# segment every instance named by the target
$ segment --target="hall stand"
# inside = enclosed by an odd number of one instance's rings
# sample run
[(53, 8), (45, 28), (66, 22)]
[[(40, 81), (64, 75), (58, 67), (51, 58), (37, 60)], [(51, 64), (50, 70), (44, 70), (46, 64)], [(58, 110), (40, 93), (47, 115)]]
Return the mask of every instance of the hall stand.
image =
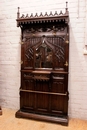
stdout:
[(20, 109), (16, 112), (15, 116), (19, 118), (27, 118), (36, 120), (52, 122), (57, 123), (59, 123), (63, 125), (68, 125), (68, 101), (69, 97), (68, 86), (68, 80), (69, 70), (68, 72), (69, 64), (69, 14), (67, 6), (67, 1), (66, 4), (65, 12), (64, 14), (61, 10), (59, 14), (58, 14), (56, 10), (55, 13), (50, 12), (50, 14), (45, 13), (45, 15), (44, 16), (41, 12), (39, 16), (36, 12), (35, 16), (34, 17), (32, 13), (29, 17), (28, 13), (25, 17), (24, 13), (20, 18), (19, 6), (18, 8), (17, 17), (16, 22), (17, 20), (17, 27), (20, 27), (21, 31), (21, 77), (20, 98)]

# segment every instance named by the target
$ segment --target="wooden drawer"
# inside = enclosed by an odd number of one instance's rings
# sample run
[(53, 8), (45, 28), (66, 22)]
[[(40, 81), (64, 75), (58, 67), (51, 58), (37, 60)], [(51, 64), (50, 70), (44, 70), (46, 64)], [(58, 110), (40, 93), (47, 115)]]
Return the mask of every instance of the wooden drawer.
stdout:
[(59, 74), (53, 73), (52, 76), (52, 80), (64, 81), (64, 76), (65, 78), (64, 74)]
[(32, 73), (30, 72), (22, 71), (21, 76), (21, 89), (28, 90), (34, 90), (34, 83), (32, 77)]
[(50, 80), (50, 76), (47, 72), (47, 74), (39, 72), (39, 73), (26, 72), (22, 72), (22, 73), (21, 77), (22, 76), (21, 80), (22, 78), (21, 83), (21, 89), (24, 90), (31, 90), (37, 92), (37, 91), (44, 92), (49, 92), (49, 86)]
[(53, 73), (52, 76), (52, 82), (51, 80), (52, 83), (51, 88), (51, 92), (58, 93), (66, 93), (67, 91), (67, 75), (63, 74)]
[(31, 79), (32, 77), (32, 72), (22, 72), (22, 77), (25, 79)]

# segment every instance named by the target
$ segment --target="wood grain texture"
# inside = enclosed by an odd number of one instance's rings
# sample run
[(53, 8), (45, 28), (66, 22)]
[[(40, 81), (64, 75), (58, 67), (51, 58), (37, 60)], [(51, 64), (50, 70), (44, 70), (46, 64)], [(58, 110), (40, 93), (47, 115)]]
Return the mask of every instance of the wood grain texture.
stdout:
[(1, 116), (0, 117), (0, 130), (87, 130), (87, 120), (74, 119), (70, 119), (69, 122), (69, 123), (68, 127), (57, 124), (44, 122), (40, 121), (29, 120), (20, 118), (15, 118), (15, 114), (16, 110), (14, 110), (3, 108), (2, 111), (3, 111), (3, 115)]
[[(16, 113), (16, 117), (27, 118), (37, 120), (41, 120), (50, 122), (61, 123), (65, 125), (68, 125), (68, 101), (69, 97), (68, 86), (68, 72), (69, 52), (69, 29), (68, 31), (69, 26), (67, 22), (68, 18), (69, 18), (67, 10), (66, 9), (66, 13), (63, 16), (62, 12), (59, 14), (62, 14), (57, 16), (50, 14), (50, 16), (47, 15), (38, 17), (37, 14), (33, 17), (25, 17), (23, 14), (21, 18), (17, 17), (17, 25), (20, 26), (21, 30), (21, 42), (24, 44), (21, 44), (21, 77), (20, 98), (20, 108)], [(19, 14), (19, 10), (18, 8), (18, 13), (16, 14)]]

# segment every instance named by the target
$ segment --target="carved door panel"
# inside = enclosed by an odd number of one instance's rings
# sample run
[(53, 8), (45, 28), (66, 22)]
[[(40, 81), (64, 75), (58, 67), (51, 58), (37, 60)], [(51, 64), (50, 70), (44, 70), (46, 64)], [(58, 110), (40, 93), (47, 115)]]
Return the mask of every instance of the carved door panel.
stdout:
[[(21, 73), (21, 82), (20, 95), (21, 99), (20, 97), (20, 108), (23, 110), (27, 111), (31, 110), (29, 111), (34, 111), (35, 109), (34, 105), (35, 103), (35, 94), (31, 92), (35, 90), (34, 85), (34, 83), (32, 77), (31, 71), (27, 71), (29, 72), (22, 70)], [(33, 102), (32, 100), (33, 98)]]
[(68, 90), (67, 87), (68, 89), (67, 83), (68, 79), (67, 78), (68, 74), (66, 73), (67, 74), (62, 74), (56, 73), (58, 74), (53, 73), (52, 77), (52, 81), (51, 92), (52, 92), (51, 99), (51, 109), (52, 113), (60, 116), (67, 115), (68, 105)]
[(51, 36), (46, 36), (36, 37), (32, 37), (27, 40), (27, 42), (24, 42), (23, 47), (22, 45), (21, 58), (22, 62), (23, 60), (22, 69), (27, 69), (44, 68), (60, 69), (63, 70), (68, 71), (67, 68), (67, 66), (65, 66), (66, 62), (68, 62), (68, 43), (67, 45), (65, 41), (66, 39), (66, 35), (62, 36), (53, 36), (55, 37)]
[(22, 69), (33, 69), (34, 67), (34, 48), (33, 47), (39, 42), (41, 42), (41, 38), (37, 37), (39, 38), (35, 37), (36, 38), (33, 37), (31, 37), (27, 39), (21, 47), (21, 59), (23, 62), (21, 66)]
[(49, 95), (41, 93), (37, 93), (36, 96), (36, 112), (39, 113), (48, 114), (49, 112)]

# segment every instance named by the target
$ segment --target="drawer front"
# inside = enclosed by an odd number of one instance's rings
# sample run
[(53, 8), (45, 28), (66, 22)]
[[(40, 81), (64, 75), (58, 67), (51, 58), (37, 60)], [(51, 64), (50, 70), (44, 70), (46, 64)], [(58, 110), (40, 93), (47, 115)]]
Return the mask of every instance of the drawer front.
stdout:
[(37, 94), (37, 91), (44, 92), (49, 92), (50, 77), (49, 75), (45, 74), (34, 74), (30, 72), (22, 72), (21, 77), (22, 75), (21, 82), (21, 89), (26, 90), (31, 90), (36, 92)]
[(55, 74), (55, 72), (52, 76), (52, 83), (51, 88), (51, 92), (58, 93), (66, 93), (67, 91), (67, 79), (68, 81), (67, 76), (69, 75), (61, 74)]
[(22, 75), (23, 79), (32, 79), (32, 72), (22, 72)]
[(34, 74), (31, 72), (22, 72), (21, 77), (22, 77), (21, 80), (21, 89), (28, 90), (36, 91), (45, 92), (49, 92), (49, 93), (51, 92), (56, 94), (57, 93), (66, 93), (68, 89), (68, 83), (67, 85), (68, 81), (67, 83), (68, 79), (68, 74), (60, 74), (56, 73), (50, 74)]
[(32, 78), (32, 73), (30, 72), (22, 72), (21, 75), (21, 89), (28, 90), (34, 90), (34, 82)]

